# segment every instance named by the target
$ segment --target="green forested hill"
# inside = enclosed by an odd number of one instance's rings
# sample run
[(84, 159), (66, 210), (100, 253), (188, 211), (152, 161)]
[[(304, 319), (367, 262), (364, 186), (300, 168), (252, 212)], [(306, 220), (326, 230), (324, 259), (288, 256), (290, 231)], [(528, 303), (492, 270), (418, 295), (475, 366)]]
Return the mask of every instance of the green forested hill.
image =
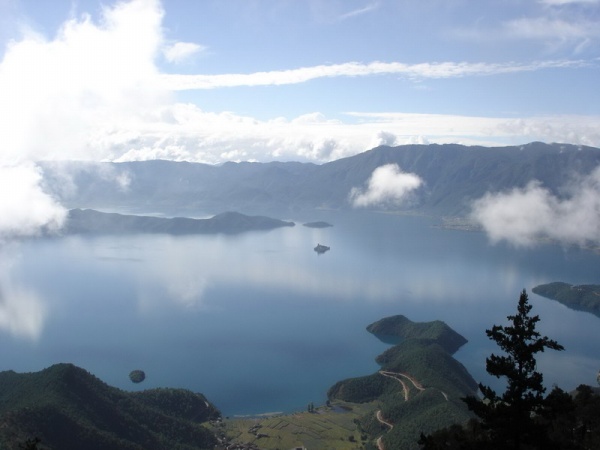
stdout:
[(195, 449), (213, 449), (216, 443), (215, 436), (202, 423), (220, 416), (219, 411), (202, 395), (183, 390), (161, 389), (130, 393), (109, 386), (86, 371), (71, 364), (57, 364), (39, 372), (18, 374), (12, 371), (0, 372), (0, 449), (17, 449), (26, 441), (35, 437), (41, 439), (40, 448), (63, 450), (85, 450), (125, 449), (129, 450), (172, 449), (190, 450)]
[(443, 322), (438, 320), (424, 323), (416, 323), (411, 321), (403, 315), (397, 315), (382, 319), (368, 326), (367, 330), (382, 339), (391, 338), (405, 339), (409, 338), (418, 339), (429, 339), (434, 341), (444, 348), (448, 353), (453, 354), (463, 345), (468, 341), (465, 338), (451, 329), (448, 325)]
[(418, 449), (417, 441), (421, 432), (428, 433), (440, 428), (467, 421), (471, 416), (461, 398), (475, 394), (478, 385), (463, 365), (453, 358), (452, 354), (466, 342), (465, 338), (440, 321), (416, 323), (400, 315), (386, 318), (367, 326), (368, 330), (376, 335), (399, 337), (401, 341), (377, 357), (382, 370), (372, 375), (340, 381), (330, 388), (328, 395), (330, 399), (337, 399), (349, 402), (362, 403), (375, 401), (380, 404), (380, 417), (394, 427), (389, 428), (381, 423), (373, 413), (363, 418), (360, 425), (373, 436), (381, 435), (386, 450), (401, 449)]
[(555, 300), (572, 309), (589, 312), (600, 317), (600, 285), (579, 285), (577, 286), (562, 282), (553, 282), (546, 284), (537, 286), (532, 289), (533, 292), (541, 296)]

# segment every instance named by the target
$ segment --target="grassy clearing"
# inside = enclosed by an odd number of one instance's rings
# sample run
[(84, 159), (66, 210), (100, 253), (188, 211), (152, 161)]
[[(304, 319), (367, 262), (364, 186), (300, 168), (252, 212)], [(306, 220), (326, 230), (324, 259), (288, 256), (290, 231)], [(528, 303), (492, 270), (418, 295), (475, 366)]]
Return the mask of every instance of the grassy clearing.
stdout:
[(371, 413), (375, 414), (376, 403), (358, 404), (335, 402), (331, 408), (325, 407), (317, 408), (314, 413), (305, 412), (271, 417), (228, 419), (224, 421), (222, 429), (232, 443), (249, 443), (266, 450), (288, 450), (298, 448), (329, 450), (355, 450), (362, 449), (365, 444), (355, 422), (360, 416)]

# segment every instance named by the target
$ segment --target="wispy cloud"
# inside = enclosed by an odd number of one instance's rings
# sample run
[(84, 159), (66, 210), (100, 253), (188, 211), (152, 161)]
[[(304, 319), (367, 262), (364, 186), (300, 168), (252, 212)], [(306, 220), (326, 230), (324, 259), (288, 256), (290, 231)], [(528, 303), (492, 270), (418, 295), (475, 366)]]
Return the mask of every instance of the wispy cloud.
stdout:
[(550, 60), (528, 63), (486, 63), (452, 62), (407, 64), (399, 62), (383, 62), (377, 61), (369, 63), (350, 62), (340, 64), (322, 65), (285, 70), (239, 74), (199, 75), (161, 74), (164, 88), (176, 91), (182, 90), (211, 89), (233, 87), (269, 86), (297, 84), (321, 78), (346, 77), (361, 77), (390, 74), (404, 76), (412, 80), (457, 78), (472, 76), (487, 76), (555, 69), (581, 68), (595, 63), (583, 60)]
[(545, 17), (537, 17), (533, 18), (521, 18), (512, 20), (503, 24), (504, 30), (507, 35), (517, 39), (521, 38), (542, 40), (553, 39), (564, 41), (577, 39), (594, 38), (600, 37), (599, 23), (580, 18), (577, 20), (568, 20), (563, 18)]
[(185, 42), (177, 42), (173, 44), (164, 48), (163, 52), (165, 57), (168, 62), (175, 63), (180, 63), (188, 59), (193, 56), (206, 50), (206, 47), (195, 43)]
[(569, 5), (574, 4), (587, 4), (589, 5), (600, 4), (600, 0), (538, 0), (538, 3), (551, 6)]
[(348, 12), (341, 15), (338, 20), (342, 21), (362, 15), (376, 10), (380, 7), (380, 2), (373, 2), (363, 7)]

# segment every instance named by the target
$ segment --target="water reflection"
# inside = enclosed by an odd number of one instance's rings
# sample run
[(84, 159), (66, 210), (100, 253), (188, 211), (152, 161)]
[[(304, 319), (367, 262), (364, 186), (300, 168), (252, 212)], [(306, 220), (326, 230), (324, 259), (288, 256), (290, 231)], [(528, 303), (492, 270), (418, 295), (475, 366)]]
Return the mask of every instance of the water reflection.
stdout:
[(19, 283), (13, 273), (14, 265), (18, 264), (19, 259), (18, 244), (3, 245), (0, 249), (0, 329), (1, 329), (16, 337), (35, 341), (41, 336), (47, 312), (46, 307), (42, 299), (36, 291)]
[[(126, 376), (133, 366), (143, 368), (149, 376), (141, 388), (175, 385), (205, 392), (227, 413), (254, 413), (305, 406), (308, 401), (318, 401), (335, 380), (376, 371), (374, 358), (386, 346), (364, 331), (367, 324), (388, 315), (403, 314), (415, 321), (442, 319), (470, 341), (456, 354), (477, 380), (492, 384), (485, 377), (485, 358), (496, 349), (485, 336), (485, 329), (506, 322), (506, 316), (514, 313), (520, 291), (546, 281), (595, 282), (598, 255), (549, 247), (519, 251), (503, 245), (490, 247), (483, 235), (432, 229), (424, 219), (362, 216), (350, 219), (342, 217), (325, 218), (334, 228), (312, 229), (300, 226), (234, 236), (181, 236), (71, 237), (62, 239), (30, 241), (2, 259), (0, 281), (1, 288), (0, 327), (14, 336), (38, 340), (32, 346), (9, 340), (0, 343), (3, 354), (2, 369), (36, 370), (60, 360), (80, 364), (113, 385), (133, 389)], [(587, 379), (592, 366), (600, 364), (595, 347), (600, 338), (596, 317), (565, 309), (559, 304), (530, 294), (543, 333), (559, 341), (567, 350), (558, 356), (547, 354), (540, 362), (548, 382), (571, 388)], [(319, 241), (332, 249), (319, 257), (312, 249)], [(243, 399), (230, 393), (243, 392)]]

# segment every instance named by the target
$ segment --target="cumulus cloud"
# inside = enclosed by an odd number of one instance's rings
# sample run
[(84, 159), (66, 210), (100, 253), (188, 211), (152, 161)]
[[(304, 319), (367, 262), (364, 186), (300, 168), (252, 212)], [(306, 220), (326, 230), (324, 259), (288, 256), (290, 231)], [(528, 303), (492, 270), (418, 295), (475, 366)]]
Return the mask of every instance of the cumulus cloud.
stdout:
[(530, 182), (526, 187), (500, 193), (489, 193), (474, 202), (471, 216), (475, 221), (483, 226), (491, 241), (495, 243), (504, 240), (517, 246), (531, 246), (543, 239), (552, 239), (568, 245), (600, 244), (600, 166), (589, 175), (575, 182), (566, 189), (567, 194), (563, 199), (552, 194), (537, 181)]
[(32, 165), (21, 165), (17, 166), (0, 166), (0, 237), (28, 236), (37, 234), (42, 230), (55, 231), (61, 227), (66, 217), (66, 211), (59, 203), (42, 189), (41, 184), (42, 179), (39, 169)]
[(354, 207), (385, 206), (399, 206), (405, 203), (411, 194), (424, 183), (419, 176), (415, 174), (402, 172), (400, 168), (397, 164), (388, 164), (379, 167), (374, 170), (368, 181), (365, 189), (357, 188), (353, 188), (349, 195), (350, 201)]
[(263, 161), (276, 159), (324, 162), (353, 155), (379, 144), (396, 145), (418, 142), (500, 145), (537, 140), (600, 145), (598, 117), (525, 118), (518, 120), (443, 115), (411, 114), (349, 113), (350, 121), (332, 120), (317, 112), (289, 118), (258, 119), (230, 112), (209, 112), (195, 105), (176, 102), (173, 91), (191, 89), (215, 89), (229, 87), (297, 84), (320, 78), (375, 76), (382, 74), (398, 74), (410, 79), (466, 77), (585, 66), (590, 62), (566, 60), (544, 61), (527, 64), (500, 64), (453, 62), (410, 64), (398, 62), (346, 63), (242, 74), (186, 75), (161, 73), (155, 62), (161, 55), (173, 62), (182, 61), (204, 49), (190, 42), (165, 42), (162, 26), (164, 12), (159, 0), (132, 0), (104, 8), (98, 20), (86, 14), (66, 20), (52, 39), (29, 31), (8, 46), (0, 63), (0, 98), (7, 100), (0, 103), (0, 162), (48, 160), (102, 160), (117, 161), (167, 159), (220, 164), (229, 158)]

